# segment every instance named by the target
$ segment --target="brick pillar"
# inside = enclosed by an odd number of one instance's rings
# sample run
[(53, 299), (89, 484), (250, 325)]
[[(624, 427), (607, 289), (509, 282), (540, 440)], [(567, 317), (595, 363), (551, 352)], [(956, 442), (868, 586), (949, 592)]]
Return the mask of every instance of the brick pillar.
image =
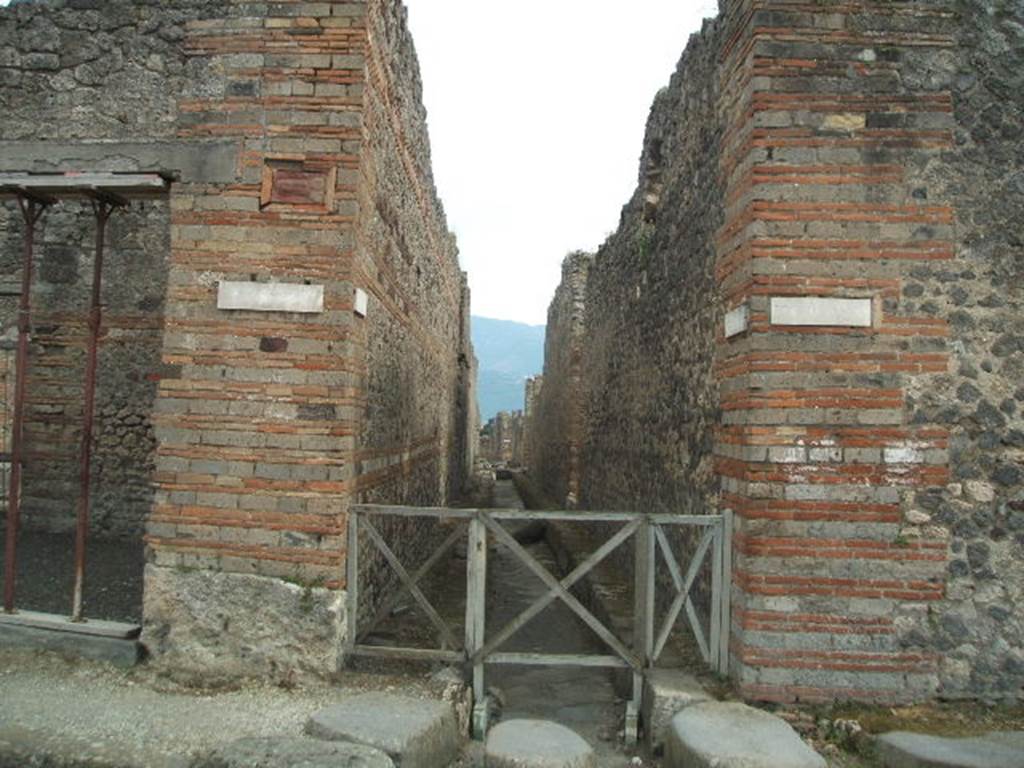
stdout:
[[(331, 673), (337, 666), (343, 632), (344, 524), (350, 489), (357, 409), (356, 385), (364, 354), (352, 342), (354, 286), (351, 282), (363, 98), (366, 5), (358, 2), (230, 3), (227, 17), (188, 23), (184, 43), (189, 65), (206, 76), (206, 86), (179, 102), (178, 137), (185, 140), (213, 137), (236, 139), (240, 149), (236, 180), (220, 185), (176, 184), (172, 194), (171, 262), (162, 376), (156, 410), (159, 443), (155, 504), (148, 528), (144, 638), (153, 652), (176, 666), (235, 674), (273, 674), (279, 670)], [(225, 281), (323, 286), (323, 310), (306, 313), (218, 308), (218, 285)]]
[(908, 627), (927, 627), (929, 606), (943, 597), (946, 535), (912, 507), (915, 493), (947, 484), (948, 431), (938, 424), (910, 419), (908, 403), (949, 367), (948, 328), (942, 314), (904, 310), (900, 290), (916, 266), (953, 259), (953, 211), (925, 178), (952, 143), (952, 95), (926, 73), (949, 53), (952, 20), (945, 3), (853, 1), (839, 4), (744, 0), (726, 7), (729, 44), (723, 55), (723, 169), (726, 186), (726, 222), (718, 236), (718, 275), (731, 334), (720, 339), (717, 365), (723, 413), (716, 451), (724, 505), (736, 511), (733, 668), (744, 696), (772, 700), (853, 698), (892, 701), (928, 696), (937, 686), (937, 654), (902, 644)]

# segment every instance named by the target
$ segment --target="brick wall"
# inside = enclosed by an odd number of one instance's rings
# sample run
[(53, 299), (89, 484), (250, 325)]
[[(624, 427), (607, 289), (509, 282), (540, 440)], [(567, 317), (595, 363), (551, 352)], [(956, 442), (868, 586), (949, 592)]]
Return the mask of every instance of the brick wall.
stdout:
[(941, 696), (1019, 697), (1022, 683), (1021, 612), (1019, 394), (1020, 188), (1019, 8), (977, 4), (735, 0), (689, 46), (671, 83), (654, 103), (637, 192), (619, 228), (597, 255), (587, 286), (584, 390), (588, 398), (581, 501), (584, 506), (645, 505), (682, 512), (733, 510), (736, 515), (732, 673), (745, 697), (776, 700), (849, 698), (893, 701)]
[[(918, 178), (918, 170), (938, 161), (951, 143), (952, 122), (949, 86), (939, 79), (906, 78), (908, 60), (925, 69), (934, 68), (952, 45), (949, 15), (939, 3), (863, 4), (816, 9), (793, 3), (754, 3), (735, 6), (726, 22), (736, 32), (724, 56), (729, 68), (724, 108), (730, 125), (722, 149), (727, 222), (719, 234), (717, 276), (726, 310), (747, 303), (750, 330), (719, 343), (717, 370), (721, 383), (723, 416), (715, 454), (725, 504), (737, 512), (734, 657), (741, 691), (756, 698), (864, 698), (888, 700), (922, 698), (936, 692), (938, 655), (930, 648), (909, 648), (900, 641), (900, 627), (907, 623), (927, 625), (928, 605), (942, 598), (947, 544), (944, 531), (908, 520), (914, 492), (948, 483), (948, 428), (931, 420), (910, 420), (906, 399), (948, 368), (947, 318), (898, 304), (904, 275), (916, 266), (953, 258), (953, 207)], [(769, 305), (779, 297), (865, 298), (871, 305), (869, 328), (851, 327), (845, 319), (819, 327), (773, 324)]]
[[(417, 67), (400, 2), (222, 2), (191, 0), (160, 8), (141, 0), (59, 7), (17, 5), (1, 13), (4, 29), (26, 40), (25, 29), (95, 31), (97, 51), (82, 65), (57, 52), (18, 61), (5, 94), (44, 93), (3, 118), (12, 127), (11, 142), (0, 142), (0, 167), (16, 169), (169, 170), (177, 175), (169, 198), (142, 230), (164, 238), (145, 249), (163, 268), (123, 274), (110, 291), (154, 291), (159, 301), (158, 357), (136, 361), (156, 397), (143, 416), (156, 427), (155, 469), (138, 464), (154, 494), (148, 522), (144, 641), (168, 665), (216, 674), (328, 673), (338, 666), (345, 627), (343, 608), (347, 509), (352, 500), (442, 504), (463, 482), (470, 447), (468, 409), (473, 357), (468, 338), (468, 293), (433, 185)], [(218, 309), (218, 286), (224, 282), (323, 286), (323, 310), (303, 313)], [(139, 233), (125, 220), (126, 238)]]
[(360, 451), (357, 455), (357, 491), (365, 501), (384, 499), (411, 504), (435, 504), (447, 498), (450, 462), (455, 446), (458, 415), (452, 410), (461, 372), (468, 363), (463, 308), (466, 283), (458, 267), (457, 249), (434, 188), (416, 58), (400, 3), (370, 4), (366, 97), (363, 117), (366, 142), (361, 157), (357, 281), (368, 288), (373, 301), (359, 337), (367, 339), (364, 376), (367, 404), (360, 430)]
[[(469, 332), (469, 291), (466, 277), (459, 269), (455, 239), (447, 230), (445, 215), (434, 186), (417, 58), (401, 2), (377, 2), (368, 4), (363, 121), (364, 144), (360, 155), (355, 283), (369, 292), (368, 314), (355, 326), (353, 338), (361, 354), (358, 383), (361, 404), (354, 461), (353, 497), (363, 502), (438, 506), (461, 492), (469, 475), (471, 456), (474, 359)], [(438, 527), (431, 521), (377, 519), (377, 524), (411, 563), (426, 559), (437, 542)], [(395, 576), (372, 547), (366, 552), (367, 578), (360, 588), (367, 607), (395, 583)]]

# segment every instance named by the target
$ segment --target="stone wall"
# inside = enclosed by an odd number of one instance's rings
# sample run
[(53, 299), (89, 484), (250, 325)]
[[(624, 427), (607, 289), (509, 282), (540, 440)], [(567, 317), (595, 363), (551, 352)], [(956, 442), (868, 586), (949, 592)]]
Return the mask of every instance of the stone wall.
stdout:
[(944, 600), (932, 611), (927, 627), (908, 629), (902, 639), (909, 648), (931, 648), (941, 653), (940, 690), (946, 696), (1019, 696), (1024, 677), (1024, 469), (1024, 247), (1024, 12), (1018, 2), (959, 2), (953, 55), (945, 54), (934, 66), (914, 71), (915, 78), (935, 81), (951, 90), (955, 124), (948, 169), (936, 164), (921, 171), (924, 182), (955, 204), (955, 260), (948, 264), (922, 264), (908, 273), (900, 301), (948, 320), (952, 358), (948, 373), (907, 399), (909, 421), (933, 421), (949, 428), (951, 484), (918, 493), (912, 501), (918, 522), (942, 527), (951, 533)]
[[(0, 170), (158, 170), (174, 177), (168, 201), (136, 210), (117, 225), (138, 266), (111, 273), (109, 304), (155, 296), (144, 305), (157, 319), (151, 328), (158, 355), (133, 354), (130, 366), (117, 364), (113, 312), (103, 350), (115, 375), (130, 379), (136, 369), (151, 403), (141, 416), (156, 429), (155, 469), (141, 450), (134, 466), (153, 496), (148, 520), (144, 642), (167, 664), (219, 674), (330, 673), (339, 663), (345, 629), (344, 602), (347, 510), (354, 500), (437, 504), (461, 487), (470, 459), (469, 410), (473, 355), (468, 339), (468, 292), (430, 175), (429, 152), (416, 63), (399, 0), (261, 3), (194, 0), (159, 5), (143, 0), (52, 0), (0, 9), (0, 33), (26, 42), (0, 62), (11, 112), (5, 115)], [(220, 308), (219, 286), (239, 282), (245, 291), (323, 289), (323, 308), (305, 313)], [(54, 290), (41, 282), (41, 300), (78, 294), (86, 255), (39, 249), (60, 281)], [(88, 230), (87, 221), (47, 229), (56, 245)], [(67, 30), (68, 41), (29, 57), (27, 51), (58, 29)], [(110, 414), (114, 435), (142, 426), (120, 408)], [(378, 562), (369, 559), (367, 582), (380, 580)], [(49, 350), (34, 349), (30, 370), (40, 366)], [(7, 227), (9, 241), (22, 230), (15, 222)], [(89, 55), (79, 61), (71, 55), (84, 45)]]
[(1019, 2), (806, 3), (787, 0), (734, 0), (691, 41), (675, 76), (652, 110), (637, 192), (590, 271), (586, 294), (583, 390), (587, 400), (580, 501), (584, 507), (629, 506), (683, 512), (735, 511), (732, 673), (745, 697), (771, 700), (901, 700), (944, 697), (1019, 698), (1022, 682), (1020, 494), (1024, 473), (1020, 448), (1020, 271), (1022, 231), (1020, 60), (1023, 46)]

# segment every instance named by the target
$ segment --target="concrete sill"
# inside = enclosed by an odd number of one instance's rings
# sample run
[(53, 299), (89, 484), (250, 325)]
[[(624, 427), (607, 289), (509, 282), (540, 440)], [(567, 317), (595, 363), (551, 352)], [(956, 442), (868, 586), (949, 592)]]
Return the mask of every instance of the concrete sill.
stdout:
[(0, 614), (0, 647), (50, 651), (65, 655), (102, 661), (123, 667), (132, 667), (143, 658), (143, 648), (137, 639), (141, 628), (137, 625), (95, 620), (78, 623), (71, 622), (67, 617), (26, 611), (13, 614)]
[(142, 628), (138, 625), (100, 620), (88, 620), (76, 623), (64, 616), (30, 611), (19, 611), (13, 614), (0, 613), (0, 625), (11, 625), (71, 634), (121, 639), (136, 639), (139, 635)]

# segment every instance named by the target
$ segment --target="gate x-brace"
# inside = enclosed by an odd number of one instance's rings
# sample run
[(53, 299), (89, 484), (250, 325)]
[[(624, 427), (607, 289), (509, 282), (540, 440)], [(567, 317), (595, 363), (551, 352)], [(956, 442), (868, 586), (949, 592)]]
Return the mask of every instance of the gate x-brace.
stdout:
[[(657, 663), (683, 610), (706, 663), (721, 674), (727, 673), (730, 626), (730, 591), (732, 514), (698, 516), (604, 512), (549, 512), (516, 510), (427, 508), (359, 505), (350, 508), (347, 556), (347, 655), (463, 663), (472, 668), (474, 703), (474, 736), (482, 738), (488, 727), (484, 664), (559, 665), (632, 669), (633, 683), (632, 698), (627, 707), (625, 730), (627, 742), (635, 742), (645, 675)], [(422, 565), (411, 575), (370, 519), (375, 516), (399, 518), (427, 518), (468, 522), (465, 638), (462, 645), (422, 591), (418, 584), (467, 533), (458, 525)], [(620, 524), (619, 530), (561, 580), (555, 577), (516, 540), (500, 521), (533, 521)], [(620, 639), (569, 591), (616, 548), (634, 538), (634, 632), (630, 645)], [(512, 552), (547, 586), (547, 592), (488, 639), (485, 603), (489, 536)], [(555, 600), (561, 600), (613, 651), (612, 655), (501, 652), (500, 647)], [(361, 640), (394, 609), (408, 591), (436, 629), (442, 647), (427, 649), (362, 644)], [(372, 620), (361, 627), (359, 621), (360, 542), (364, 538), (372, 542), (396, 573), (402, 588), (385, 600)], [(667, 566), (675, 594), (661, 628), (655, 634), (658, 551)], [(694, 527), (701, 532), (685, 573), (680, 566), (665, 527)], [(692, 590), (709, 551), (711, 555), (711, 590), (707, 632), (694, 604)]]

